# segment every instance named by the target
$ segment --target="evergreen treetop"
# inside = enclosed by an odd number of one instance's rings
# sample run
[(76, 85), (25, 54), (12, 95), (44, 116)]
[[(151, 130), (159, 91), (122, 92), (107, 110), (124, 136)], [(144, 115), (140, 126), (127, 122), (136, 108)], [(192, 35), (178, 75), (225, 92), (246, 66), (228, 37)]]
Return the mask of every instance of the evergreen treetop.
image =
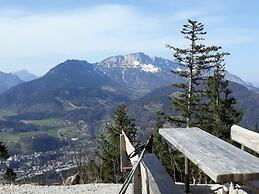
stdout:
[(5, 160), (9, 158), (10, 155), (9, 155), (7, 147), (1, 142), (0, 143), (0, 158), (1, 160)]
[(122, 129), (128, 137), (131, 142), (135, 141), (137, 134), (137, 129), (135, 125), (135, 120), (128, 118), (126, 106), (120, 105), (115, 112), (113, 118), (112, 122), (105, 125), (105, 132), (101, 134), (100, 141), (100, 155), (102, 162), (102, 170), (101, 177), (104, 182), (111, 182), (115, 183), (122, 182), (124, 178), (124, 174), (120, 172), (120, 149), (119, 151), (120, 143), (120, 136)]
[(183, 78), (185, 78), (186, 82), (175, 84), (173, 85), (180, 90), (179, 94), (172, 97), (173, 105), (173, 109), (181, 115), (170, 117), (167, 119), (178, 125), (184, 124), (188, 127), (193, 126), (197, 124), (196, 113), (202, 97), (203, 93), (202, 86), (200, 86), (204, 80), (204, 74), (211, 68), (210, 64), (213, 60), (214, 56), (213, 53), (221, 48), (220, 47), (212, 46), (205, 46), (203, 43), (204, 39), (203, 37), (206, 33), (204, 30), (204, 25), (198, 21), (188, 20), (187, 24), (183, 25), (182, 33), (189, 43), (189, 48), (179, 48), (169, 45), (167, 47), (174, 50), (173, 56), (182, 68), (172, 72)]
[(212, 72), (207, 81), (205, 90), (206, 94), (207, 101), (204, 105), (207, 113), (208, 123), (200, 121), (201, 127), (207, 129), (211, 133), (216, 136), (229, 141), (230, 139), (230, 129), (233, 124), (237, 124), (242, 118), (242, 113), (236, 109), (236, 99), (230, 94), (232, 93), (229, 88), (229, 81), (225, 79), (225, 63), (224, 57), (230, 53), (218, 52), (215, 55), (215, 59), (213, 63), (213, 68)]

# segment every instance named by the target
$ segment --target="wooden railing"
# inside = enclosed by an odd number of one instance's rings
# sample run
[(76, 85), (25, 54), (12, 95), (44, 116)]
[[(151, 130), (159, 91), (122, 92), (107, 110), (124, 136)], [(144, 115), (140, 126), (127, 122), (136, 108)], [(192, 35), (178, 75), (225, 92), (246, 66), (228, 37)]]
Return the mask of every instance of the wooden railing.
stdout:
[[(155, 155), (156, 154), (145, 154), (137, 170), (134, 175), (132, 182), (133, 185), (132, 188), (134, 194), (183, 194), (184, 192), (180, 190), (169, 175), (164, 168), (161, 163)], [(129, 140), (125, 133), (122, 130), (122, 134), (120, 136), (120, 144), (121, 166), (121, 171), (127, 171), (131, 169), (133, 165), (138, 161), (138, 155), (131, 158), (128, 157), (135, 149), (131, 142)]]
[(231, 139), (235, 141), (236, 142), (241, 144), (241, 149), (244, 150), (245, 148), (246, 147), (258, 153), (259, 153), (259, 133), (243, 128), (237, 125), (233, 125), (231, 128)]
[[(237, 125), (233, 125), (231, 128), (231, 139), (236, 142), (240, 144), (241, 144), (241, 149), (245, 151), (246, 149), (247, 148), (259, 154), (259, 133), (246, 129)], [(245, 184), (252, 190), (256, 193), (259, 193), (259, 181), (257, 180), (253, 181), (246, 181)]]

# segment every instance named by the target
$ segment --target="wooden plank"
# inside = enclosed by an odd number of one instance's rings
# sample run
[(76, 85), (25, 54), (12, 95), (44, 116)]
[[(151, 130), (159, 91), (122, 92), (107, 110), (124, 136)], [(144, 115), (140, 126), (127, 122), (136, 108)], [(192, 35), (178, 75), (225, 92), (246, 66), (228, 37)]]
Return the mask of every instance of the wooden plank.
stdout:
[(141, 161), (140, 165), (141, 177), (141, 184), (142, 184), (141, 186), (142, 194), (148, 194), (150, 193), (149, 186), (148, 173), (145, 167)]
[(138, 165), (137, 169), (133, 177), (132, 181), (132, 185), (133, 189), (132, 190), (133, 194), (140, 194), (142, 193), (142, 189), (141, 185), (142, 187), (141, 178), (140, 165)]
[(185, 191), (186, 193), (190, 193), (190, 180), (189, 182), (190, 176), (190, 168), (189, 170), (190, 166), (190, 163), (187, 157), (185, 157), (185, 186), (186, 190)]
[(124, 171), (129, 169), (129, 168), (131, 169), (128, 158), (126, 151), (126, 149), (125, 136), (122, 134), (120, 134), (120, 162), (121, 172), (125, 172)]
[(257, 133), (253, 131), (246, 129), (236, 125), (233, 125), (231, 128), (231, 139), (258, 153), (259, 153), (259, 133)]
[(154, 154), (145, 154), (144, 159), (143, 157), (142, 163), (144, 166), (147, 172), (149, 188), (149, 193), (152, 194), (183, 194), (185, 193), (181, 190), (179, 188), (168, 174), (158, 159)]
[[(184, 192), (179, 189), (175, 184), (171, 178), (163, 167), (160, 162), (154, 154), (146, 154), (143, 159), (134, 175), (132, 182), (133, 186), (133, 193), (136, 194), (144, 193), (145, 194), (164, 194), (183, 194)], [(131, 154), (135, 149), (124, 132), (122, 130), (122, 133), (120, 137), (121, 139), (121, 154), (125, 153), (123, 147), (125, 147), (125, 152), (126, 150), (127, 155)], [(139, 157), (140, 156), (136, 156), (130, 159), (132, 166), (135, 162), (136, 163)], [(125, 162), (120, 161), (123, 163)]]
[[(133, 194), (140, 194), (142, 193), (141, 188), (141, 179), (140, 168), (139, 165), (133, 177), (132, 181), (132, 185), (133, 189), (132, 190)], [(125, 145), (127, 155), (130, 155), (133, 151), (134, 153), (135, 149), (134, 147), (129, 140), (127, 136), (124, 132), (123, 130), (122, 133), (123, 137), (124, 135)], [(139, 156), (137, 155), (131, 158), (129, 158), (132, 165), (135, 165), (133, 164), (137, 163)]]
[(224, 141), (198, 128), (167, 128), (163, 129), (160, 129), (160, 133), (169, 143), (175, 147), (197, 166), (214, 181), (218, 183), (235, 182), (243, 182), (246, 180), (254, 180), (259, 179), (259, 159)]
[[(122, 133), (124, 135), (125, 143), (126, 151), (129, 156), (135, 149), (134, 146), (133, 146), (124, 132), (123, 130)], [(138, 155), (135, 156), (131, 158), (130, 159), (132, 165), (138, 161)]]
[[(259, 153), (259, 134), (255, 132), (241, 127), (237, 125), (233, 125), (231, 128), (231, 139), (241, 144), (241, 149), (244, 150), (245, 150), (245, 146), (246, 147), (258, 153)], [(255, 181), (246, 181), (245, 183), (253, 192), (258, 193), (259, 193), (259, 181)]]

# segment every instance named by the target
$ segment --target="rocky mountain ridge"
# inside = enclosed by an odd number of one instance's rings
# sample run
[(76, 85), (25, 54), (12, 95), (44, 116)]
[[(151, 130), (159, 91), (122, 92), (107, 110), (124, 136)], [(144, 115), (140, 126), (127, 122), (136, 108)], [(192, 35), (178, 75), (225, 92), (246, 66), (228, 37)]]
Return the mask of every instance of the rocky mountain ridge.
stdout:
[(39, 77), (35, 75), (24, 69), (22, 70), (17, 71), (13, 72), (10, 72), (15, 75), (16, 75), (22, 80), (26, 82), (29, 81), (33, 80), (38, 78)]
[(24, 82), (16, 75), (14, 75), (10, 73), (5, 73), (0, 71), (0, 94), (6, 91), (12, 87), (20, 84)]

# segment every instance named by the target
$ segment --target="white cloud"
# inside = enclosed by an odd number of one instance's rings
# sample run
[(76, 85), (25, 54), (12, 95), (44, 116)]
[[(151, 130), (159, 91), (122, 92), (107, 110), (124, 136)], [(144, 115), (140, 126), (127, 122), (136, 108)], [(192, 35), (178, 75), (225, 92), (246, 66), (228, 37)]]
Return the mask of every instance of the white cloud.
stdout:
[[(207, 9), (204, 13), (203, 9), (185, 9), (174, 12), (172, 15), (154, 14), (143, 12), (135, 7), (123, 5), (101, 5), (92, 7), (79, 9), (75, 10), (45, 13), (32, 13), (22, 10), (0, 10), (0, 59), (4, 58), (6, 63), (9, 58), (12, 63), (15, 61), (19, 67), (27, 63), (24, 61), (19, 63), (18, 59), (28, 59), (28, 65), (23, 67), (36, 72), (44, 72), (61, 60), (69, 58), (85, 58), (91, 56), (98, 56), (102, 57), (108, 54), (113, 53), (123, 54), (129, 52), (144, 51), (156, 55), (160, 55), (162, 50), (166, 52), (165, 44), (171, 43), (177, 46), (182, 46), (184, 42), (182, 37), (179, 33), (183, 22), (188, 18), (197, 18), (208, 23), (222, 22), (225, 17), (210, 14)], [(246, 37), (244, 33), (238, 31), (233, 34), (233, 30), (224, 29), (213, 33), (211, 37), (214, 42), (218, 44), (217, 40), (223, 40), (223, 44), (230, 44), (243, 43), (251, 40)], [(8, 70), (4, 63), (0, 60), (0, 69)], [(45, 64), (48, 63), (52, 64), (40, 68), (32, 64)], [(10, 66), (9, 70), (14, 70), (15, 66)]]
[(156, 18), (150, 19), (140, 15), (131, 7), (118, 5), (107, 5), (94, 7), (87, 9), (76, 10), (59, 13), (54, 13), (39, 15), (35, 15), (25, 14), (16, 16), (6, 17), (6, 14), (0, 16), (0, 56), (8, 57), (12, 57), (60, 55), (79, 55), (88, 52), (99, 52), (107, 50), (129, 50), (140, 46), (142, 39), (146, 40), (148, 36), (152, 35), (155, 28), (159, 26), (159, 22)]

